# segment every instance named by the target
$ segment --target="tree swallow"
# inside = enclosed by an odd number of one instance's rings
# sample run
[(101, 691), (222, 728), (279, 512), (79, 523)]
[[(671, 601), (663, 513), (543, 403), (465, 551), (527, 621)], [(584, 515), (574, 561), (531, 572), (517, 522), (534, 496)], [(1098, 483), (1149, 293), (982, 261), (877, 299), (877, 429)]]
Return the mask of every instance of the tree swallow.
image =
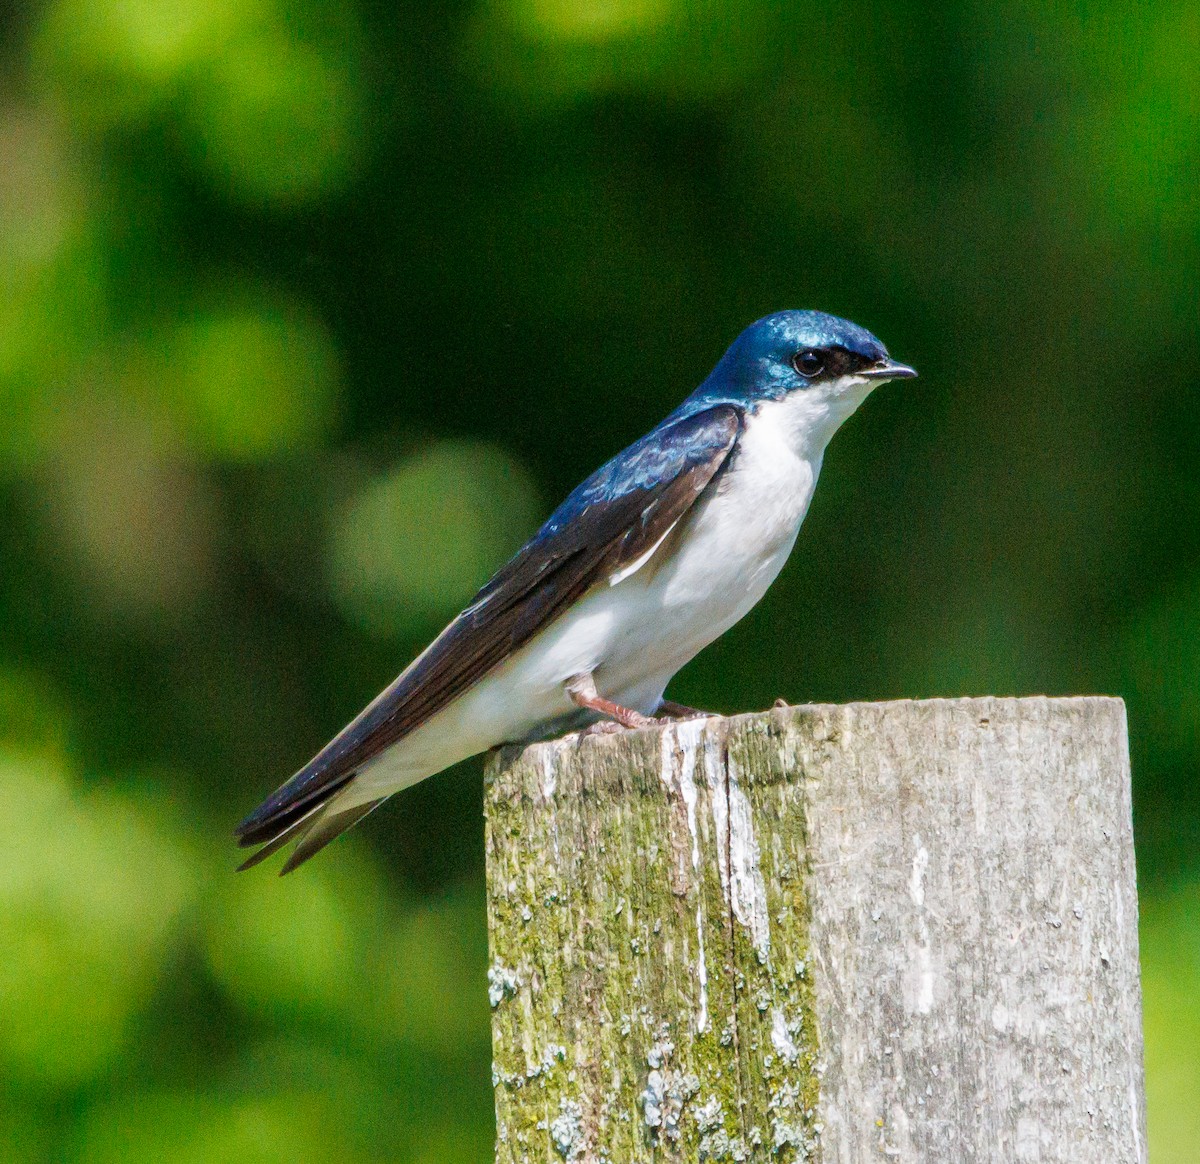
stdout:
[(317, 755), (236, 828), (241, 846), (263, 846), (241, 866), (247, 869), (293, 839), (298, 842), (281, 871), (291, 871), (393, 794), (466, 758), (506, 742), (524, 741), (572, 730), (647, 726), (655, 715), (703, 714), (663, 700), (667, 684), (679, 669), (757, 604), (784, 564), (812, 499), (826, 445), (877, 384), (917, 373), (892, 359), (877, 338), (854, 323), (815, 311), (785, 311), (762, 318), (741, 333), (700, 387), (660, 424), (584, 481), (421, 655)]

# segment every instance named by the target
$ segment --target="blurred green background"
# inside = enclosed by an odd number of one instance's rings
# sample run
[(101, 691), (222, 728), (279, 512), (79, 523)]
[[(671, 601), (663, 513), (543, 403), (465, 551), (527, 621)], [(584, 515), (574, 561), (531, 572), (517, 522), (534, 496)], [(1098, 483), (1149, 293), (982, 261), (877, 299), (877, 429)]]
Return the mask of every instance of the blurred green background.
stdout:
[(407, 793), (294, 877), (235, 876), (231, 827), (393, 676), (579, 478), (663, 416), (698, 382), (743, 324), (781, 306), (818, 307), (859, 320), (922, 376), (879, 392), (836, 440), (794, 560), (758, 610), (680, 676), (673, 697), (727, 711), (791, 701), (994, 693), (1117, 693), (1128, 699), (1135, 766), (1152, 1160), (1192, 1162), (1200, 1132), (1200, 436), (1200, 8), (1188, 0), (1134, 6), (1019, 0), (918, 9), (902, 0), (493, 0), (383, 4), (365, 0), (54, 0), (0, 9), (0, 1066), (0, 1157), (6, 1161), (481, 1162), (492, 1137), (479, 765), (465, 765)]

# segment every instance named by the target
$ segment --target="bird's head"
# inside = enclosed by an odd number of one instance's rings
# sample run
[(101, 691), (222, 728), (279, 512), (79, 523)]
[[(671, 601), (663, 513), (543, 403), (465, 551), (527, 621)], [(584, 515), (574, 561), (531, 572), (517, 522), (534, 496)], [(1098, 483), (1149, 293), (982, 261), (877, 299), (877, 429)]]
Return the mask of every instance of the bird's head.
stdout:
[(841, 399), (861, 401), (872, 388), (887, 380), (916, 377), (914, 369), (892, 360), (883, 344), (874, 335), (852, 322), (820, 312), (791, 310), (768, 315), (750, 325), (737, 337), (700, 390), (707, 395), (719, 392), (753, 404), (765, 400), (778, 400), (799, 391), (831, 404)]

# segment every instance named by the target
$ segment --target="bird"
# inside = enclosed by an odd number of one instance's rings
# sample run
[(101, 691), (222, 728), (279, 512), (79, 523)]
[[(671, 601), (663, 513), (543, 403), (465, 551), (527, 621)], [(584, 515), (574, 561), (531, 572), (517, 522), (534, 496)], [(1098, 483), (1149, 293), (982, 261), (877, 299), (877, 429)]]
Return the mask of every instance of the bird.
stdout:
[(498, 744), (544, 739), (576, 730), (601, 733), (650, 726), (658, 715), (669, 719), (707, 714), (664, 699), (668, 683), (687, 662), (736, 623), (761, 599), (787, 560), (810, 504), (828, 442), (880, 383), (916, 377), (915, 369), (892, 359), (882, 343), (858, 324), (818, 311), (787, 310), (764, 316), (741, 332), (698, 388), (664, 420), (581, 483), (424, 651), (344, 729), (235, 828), (239, 845), (259, 848), (239, 868), (249, 868), (295, 840), (281, 872), (289, 873), (395, 793)]

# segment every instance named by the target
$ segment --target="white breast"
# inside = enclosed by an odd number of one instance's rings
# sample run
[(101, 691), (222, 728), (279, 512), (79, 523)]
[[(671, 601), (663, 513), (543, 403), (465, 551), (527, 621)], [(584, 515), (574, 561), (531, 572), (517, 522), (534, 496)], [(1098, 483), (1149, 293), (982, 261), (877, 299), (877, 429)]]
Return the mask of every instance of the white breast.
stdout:
[(680, 606), (706, 610), (720, 625), (713, 638), (744, 615), (763, 595), (786, 561), (812, 499), (826, 447), (832, 435), (872, 389), (867, 381), (860, 386), (842, 381), (838, 391), (813, 390), (794, 393), (779, 401), (764, 402), (748, 416), (733, 459), (713, 496), (706, 498), (692, 518), (688, 536), (671, 565), (659, 569), (664, 582), (662, 601), (665, 609)]
[(813, 496), (826, 446), (833, 435), (873, 389), (872, 382), (848, 378), (761, 404), (747, 418), (733, 458), (714, 493), (704, 498), (690, 517), (682, 540), (668, 539), (673, 554), (668, 562), (653, 558), (613, 590), (628, 607), (614, 612), (614, 622), (624, 628), (597, 671), (597, 682), (638, 709), (653, 709), (674, 672), (744, 616), (762, 597), (785, 564)]
[[(738, 447), (715, 492), (701, 502), (689, 519), (684, 538), (675, 544), (670, 562), (648, 563), (637, 604), (642, 612), (639, 629), (630, 631), (628, 647), (607, 664), (618, 687), (643, 686), (635, 672), (642, 669), (651, 688), (665, 683), (684, 663), (737, 622), (759, 601), (786, 562), (812, 497), (820, 469), (822, 448), (814, 457), (799, 452), (791, 439), (783, 404), (767, 404), (748, 419)], [(621, 586), (630, 586), (638, 580), (636, 574)]]
[(686, 537), (671, 565), (661, 569), (663, 603), (667, 608), (698, 603), (739, 616), (760, 598), (787, 558), (812, 496), (821, 463), (798, 456), (786, 441), (780, 427), (761, 415), (749, 418), (736, 453), (716, 492), (702, 503), (693, 517)]

